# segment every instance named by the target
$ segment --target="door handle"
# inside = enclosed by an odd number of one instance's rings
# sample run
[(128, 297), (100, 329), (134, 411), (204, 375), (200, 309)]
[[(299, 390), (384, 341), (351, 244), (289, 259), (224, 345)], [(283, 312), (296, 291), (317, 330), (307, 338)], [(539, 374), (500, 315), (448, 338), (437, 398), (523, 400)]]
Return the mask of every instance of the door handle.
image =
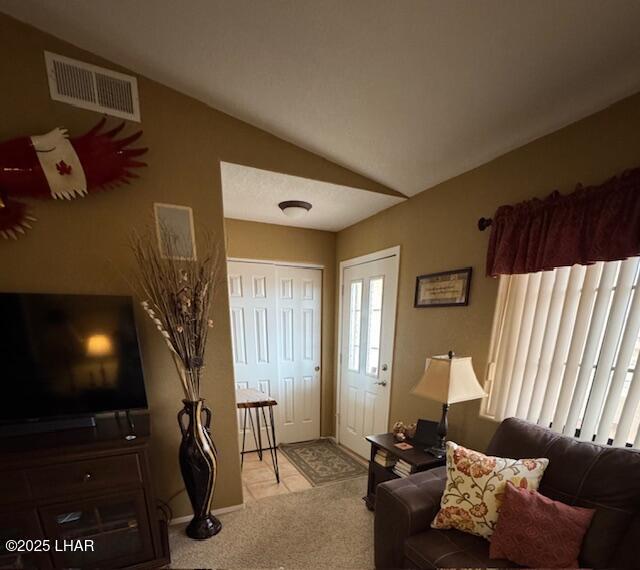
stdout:
[(375, 382), (376, 385), (385, 386), (387, 385), (387, 381), (383, 380), (381, 381)]
[(388, 370), (388, 366), (387, 364), (383, 364), (381, 369), (383, 370), (381, 371), (386, 371)]
[(320, 366), (315, 366), (315, 369), (313, 369), (317, 372), (320, 371)]

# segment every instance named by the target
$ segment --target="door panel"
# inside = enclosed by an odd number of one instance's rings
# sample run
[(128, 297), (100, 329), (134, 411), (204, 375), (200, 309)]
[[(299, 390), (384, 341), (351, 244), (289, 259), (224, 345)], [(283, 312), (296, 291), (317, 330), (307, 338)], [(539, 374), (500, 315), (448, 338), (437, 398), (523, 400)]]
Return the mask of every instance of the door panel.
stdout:
[[(261, 391), (276, 399), (280, 403), (276, 341), (277, 327), (275, 320), (276, 300), (276, 279), (274, 266), (267, 264), (228, 262), (229, 295), (235, 383), (237, 388), (249, 388)], [(246, 449), (255, 449), (255, 444), (251, 433), (249, 421), (247, 422)], [(238, 411), (239, 441), (242, 445), (243, 412)], [(263, 441), (267, 441), (263, 426)]]
[[(291, 442), (317, 438), (320, 434), (321, 289), (322, 275), (320, 270), (283, 266), (273, 264), (230, 261), (228, 265), (230, 306), (235, 380), (237, 388), (253, 388), (264, 392), (277, 400), (278, 404), (274, 410), (278, 442)], [(246, 437), (246, 449), (255, 449), (255, 444), (248, 425)], [(242, 445), (242, 414), (238, 412), (239, 440)], [(267, 438), (263, 432), (263, 442)]]
[(368, 457), (369, 447), (364, 439), (367, 435), (387, 432), (396, 307), (398, 258), (394, 256), (345, 268), (343, 272), (342, 310), (341, 321), (342, 330), (339, 425), (338, 432), (340, 442), (363, 457)]
[(277, 266), (276, 271), (280, 283), (281, 294), (277, 303), (281, 326), (278, 336), (280, 360), (278, 364), (281, 381), (281, 386), (285, 387), (281, 396), (283, 408), (286, 412), (279, 436), (282, 442), (303, 441), (318, 438), (320, 434), (320, 374), (321, 352), (321, 270), (282, 266)]

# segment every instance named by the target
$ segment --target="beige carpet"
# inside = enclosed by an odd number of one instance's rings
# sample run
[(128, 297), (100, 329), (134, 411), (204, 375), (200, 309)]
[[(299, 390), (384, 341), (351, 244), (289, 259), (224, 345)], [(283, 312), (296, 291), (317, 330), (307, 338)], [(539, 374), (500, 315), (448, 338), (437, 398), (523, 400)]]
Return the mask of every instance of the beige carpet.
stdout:
[(245, 509), (219, 516), (224, 525), (221, 533), (208, 541), (193, 541), (186, 537), (183, 526), (172, 526), (170, 533), (172, 568), (220, 568), (229, 569), (252, 568), (315, 568), (322, 569), (373, 568), (373, 514), (366, 509), (361, 497), (366, 493), (366, 478), (362, 477), (294, 493), (267, 498), (248, 504)]

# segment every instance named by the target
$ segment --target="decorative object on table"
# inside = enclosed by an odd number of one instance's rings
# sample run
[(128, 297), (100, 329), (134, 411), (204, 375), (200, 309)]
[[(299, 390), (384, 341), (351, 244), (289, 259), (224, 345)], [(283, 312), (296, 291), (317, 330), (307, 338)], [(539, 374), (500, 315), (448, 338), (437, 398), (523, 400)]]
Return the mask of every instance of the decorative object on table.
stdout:
[[(192, 207), (161, 203), (154, 203), (154, 211), (158, 241), (158, 246), (163, 257), (168, 257), (173, 256), (179, 260), (196, 260), (197, 256)], [(175, 238), (171, 252), (167, 251), (162, 236), (163, 233), (169, 233)]]
[(290, 444), (281, 444), (279, 448), (313, 486), (319, 486), (366, 475), (366, 468), (362, 463), (336, 445), (330, 439), (319, 439), (319, 440)]
[(392, 428), (392, 432), (397, 441), (402, 442), (407, 439), (411, 439), (415, 435), (416, 429), (416, 423), (406, 425), (401, 421), (396, 421)]
[(392, 427), (392, 432), (397, 441), (404, 441), (406, 437), (404, 434), (404, 423), (400, 421), (396, 421)]
[(406, 436), (403, 431), (394, 431), (393, 434), (395, 438), (398, 442), (404, 442), (406, 438)]
[(36, 219), (22, 200), (26, 198), (43, 199), (71, 199), (85, 196), (101, 189), (111, 189), (138, 177), (131, 169), (147, 166), (134, 158), (147, 152), (147, 148), (127, 148), (142, 135), (142, 130), (120, 140), (114, 137), (123, 129), (125, 122), (107, 132), (101, 132), (106, 120), (102, 119), (99, 123), (84, 135), (70, 139), (65, 129), (57, 128), (44, 135), (18, 138), (0, 144), (0, 237), (7, 239), (16, 239), (25, 233)]
[(581, 568), (578, 559), (583, 541), (595, 513), (595, 509), (572, 506), (551, 499), (535, 491), (526, 490), (507, 482), (496, 527), (491, 537), (489, 554), (491, 559), (507, 559), (524, 566), (534, 568)]
[(436, 458), (432, 455), (427, 453), (420, 448), (405, 442), (398, 443), (393, 433), (367, 436), (366, 440), (371, 444), (371, 451), (368, 472), (367, 494), (363, 499), (369, 510), (374, 510), (377, 486), (381, 483), (444, 465), (446, 461), (442, 458)]
[(451, 404), (487, 397), (486, 393), (477, 380), (470, 357), (457, 357), (451, 350), (447, 355), (443, 355), (427, 358), (424, 372), (420, 380), (412, 390), (412, 394), (442, 403), (442, 414), (437, 431), (439, 440), (437, 445), (427, 450), (438, 457), (443, 457), (445, 453), (445, 444), (448, 427), (448, 411)]
[(521, 489), (537, 490), (549, 460), (545, 458), (516, 459), (487, 456), (479, 452), (462, 447), (452, 442), (447, 442), (446, 460), (447, 464), (447, 479), (439, 511), (431, 524), (432, 528), (445, 529), (455, 529), (489, 539), (495, 529), (501, 504), (505, 491), (505, 485), (509, 481)]
[[(242, 427), (241, 471), (243, 467), (245, 454), (256, 452), (260, 461), (263, 461), (263, 452), (269, 450), (277, 483), (280, 483), (280, 475), (278, 461), (278, 453), (273, 408), (277, 403), (275, 399), (258, 390), (246, 388), (236, 390), (236, 407), (243, 412)], [(246, 450), (247, 417), (249, 419), (256, 450)], [(261, 415), (267, 438), (268, 446), (263, 448), (261, 420)], [(266, 416), (265, 408), (268, 408), (269, 421)], [(251, 413), (252, 409), (255, 413), (255, 422)]]
[(210, 512), (217, 476), (217, 452), (210, 433), (212, 415), (200, 395), (200, 382), (205, 362), (205, 351), (209, 329), (214, 325), (210, 315), (213, 296), (217, 285), (217, 277), (221, 262), (218, 249), (211, 238), (200, 261), (180, 259), (176, 254), (176, 237), (168, 231), (162, 231), (163, 248), (169, 255), (162, 255), (153, 230), (142, 235), (134, 233), (131, 239), (131, 245), (138, 266), (137, 285), (144, 309), (155, 324), (168, 346), (184, 392), (183, 408), (177, 416), (182, 436), (179, 454), (181, 471), (195, 516), (185, 530), (188, 536), (195, 539), (209, 538), (220, 531), (222, 523)]
[(436, 307), (467, 306), (469, 302), (469, 295), (472, 271), (471, 267), (461, 269), (437, 273), (421, 275), (416, 278), (416, 285), (414, 301), (414, 307), (419, 308)]

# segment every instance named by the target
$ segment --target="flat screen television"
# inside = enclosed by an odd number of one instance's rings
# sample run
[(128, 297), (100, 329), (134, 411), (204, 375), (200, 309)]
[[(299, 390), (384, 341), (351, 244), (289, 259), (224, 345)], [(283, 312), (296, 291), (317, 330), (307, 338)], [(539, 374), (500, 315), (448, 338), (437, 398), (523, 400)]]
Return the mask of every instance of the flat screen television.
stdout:
[(0, 374), (2, 389), (0, 400), (0, 424), (66, 417), (92, 416), (98, 413), (146, 408), (147, 404), (141, 360), (131, 298), (126, 296), (30, 294), (0, 293)]

